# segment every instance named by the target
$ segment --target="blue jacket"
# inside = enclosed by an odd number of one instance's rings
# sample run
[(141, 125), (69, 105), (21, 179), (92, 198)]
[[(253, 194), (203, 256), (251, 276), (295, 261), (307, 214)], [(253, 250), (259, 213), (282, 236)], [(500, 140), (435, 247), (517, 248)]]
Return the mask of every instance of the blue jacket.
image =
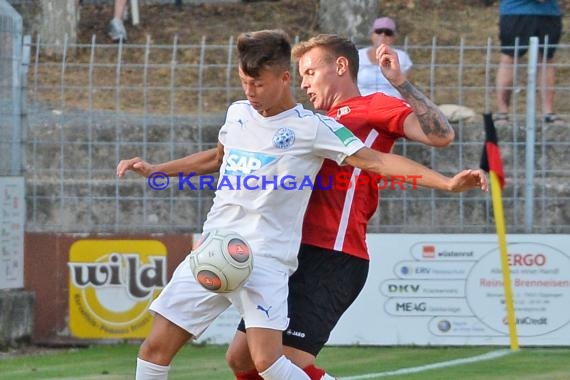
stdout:
[(546, 0), (542, 1), (534, 0), (501, 0), (500, 2), (499, 11), (500, 15), (529, 15), (552, 16), (562, 16), (558, 0)]

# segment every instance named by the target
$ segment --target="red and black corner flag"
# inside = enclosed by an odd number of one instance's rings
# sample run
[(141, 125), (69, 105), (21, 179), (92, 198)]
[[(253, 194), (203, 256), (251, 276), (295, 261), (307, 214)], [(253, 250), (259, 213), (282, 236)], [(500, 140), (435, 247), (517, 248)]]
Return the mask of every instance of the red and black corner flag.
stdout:
[(490, 178), (493, 208), (498, 239), (503, 279), (503, 283), (510, 338), (511, 340), (511, 350), (519, 350), (514, 303), (510, 274), (506, 235), (505, 220), (503, 210), (502, 193), (505, 183), (503, 166), (495, 127), (490, 113), (484, 113), (485, 133), (485, 144), (481, 159), (480, 167), (484, 170), (489, 173)]
[(505, 180), (500, 150), (498, 144), (497, 133), (490, 113), (484, 113), (485, 139), (485, 144), (481, 158), (480, 167), (487, 172), (494, 172), (499, 179), (501, 191), (505, 185)]

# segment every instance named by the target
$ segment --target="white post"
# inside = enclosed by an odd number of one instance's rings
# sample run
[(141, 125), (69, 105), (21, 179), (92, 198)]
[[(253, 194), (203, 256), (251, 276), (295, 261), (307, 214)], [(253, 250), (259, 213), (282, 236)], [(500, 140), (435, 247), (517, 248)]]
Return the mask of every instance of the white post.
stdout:
[(534, 203), (534, 182), (535, 148), (536, 103), (536, 78), (538, 61), (538, 50), (539, 44), (538, 37), (531, 37), (529, 42), (528, 69), (527, 76), (526, 109), (526, 134), (525, 187), (525, 232), (531, 233), (533, 229), (533, 221), (534, 217), (533, 213)]
[(130, 0), (131, 11), (132, 19), (132, 24), (134, 25), (138, 25), (140, 21), (139, 12), (139, 4), (138, 0)]

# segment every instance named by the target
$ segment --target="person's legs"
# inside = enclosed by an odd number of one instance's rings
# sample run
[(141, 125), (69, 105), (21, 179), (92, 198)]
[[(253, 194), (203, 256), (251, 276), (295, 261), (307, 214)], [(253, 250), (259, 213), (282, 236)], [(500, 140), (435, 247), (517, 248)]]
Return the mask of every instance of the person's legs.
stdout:
[(180, 348), (193, 336), (185, 330), (174, 324), (159, 314), (155, 314), (151, 331), (140, 347), (137, 360), (136, 380), (164, 380), (168, 378), (169, 365)]
[(328, 374), (327, 374), (325, 370), (316, 366), (316, 356), (308, 352), (292, 347), (288, 346), (284, 346), (284, 354), (294, 363), (298, 366), (302, 368), (305, 373), (309, 376), (311, 380), (322, 380), (335, 379)]
[(234, 374), (237, 380), (260, 380), (264, 379), (258, 374), (252, 359), (247, 342), (246, 332), (237, 330), (231, 343), (230, 344), (226, 353), (226, 362)]
[[(344, 312), (354, 301), (364, 286), (368, 271), (369, 261), (336, 251), (302, 244), (299, 253), (299, 265), (297, 270), (288, 280), (289, 293), (288, 302), (289, 325), (283, 335), (284, 353), (290, 360), (305, 371), (312, 380), (333, 379), (322, 370), (316, 367), (316, 356), (328, 339), (332, 330)], [(254, 366), (246, 346), (245, 327), (242, 321), (226, 355), (227, 361), (239, 380), (254, 380), (259, 379), (249, 372)]]
[(199, 337), (218, 316), (230, 305), (230, 301), (224, 296), (209, 291), (202, 287), (195, 279), (191, 271), (189, 263), (188, 255), (177, 267), (170, 280), (149, 307), (154, 316), (153, 324), (150, 332), (140, 347), (137, 362), (137, 380), (162, 380), (167, 378), (170, 363), (181, 347), (193, 337)]
[(146, 361), (161, 365), (169, 365), (175, 355), (182, 346), (188, 342), (192, 335), (185, 330), (170, 321), (159, 314), (155, 314), (153, 323), (150, 334), (146, 338), (139, 349), (138, 357)]
[(555, 115), (554, 107), (555, 85), (556, 68), (554, 64), (554, 57), (556, 49), (561, 37), (562, 29), (562, 18), (557, 16), (537, 16), (536, 33), (535, 34), (539, 36), (541, 45), (539, 53), (538, 81), (538, 85), (541, 89), (541, 95), (542, 111), (546, 122), (551, 122), (562, 121), (559, 117)]
[(297, 380), (310, 380), (309, 376), (300, 368), (295, 365), (283, 355), (282, 336), (282, 331), (265, 328), (252, 327), (247, 329), (246, 337), (252, 360), (261, 377), (266, 380), (280, 380), (284, 379)]
[[(244, 363), (236, 364), (243, 358), (250, 360), (247, 356), (248, 347), (253, 365), (261, 377), (266, 380), (295, 379), (311, 380), (304, 372), (283, 355), (282, 335), (289, 322), (287, 302), (289, 271), (279, 267), (273, 260), (259, 257), (248, 280), (239, 291), (228, 294), (228, 298), (243, 316), (244, 323), (241, 328), (246, 329), (245, 340), (242, 334), (236, 334), (237, 341), (232, 344), (232, 348), (228, 351), (227, 360), (237, 370), (248, 371), (248, 374), (241, 373), (242, 379), (255, 378), (242, 376), (254, 375)], [(236, 347), (240, 349), (237, 353), (232, 350)]]
[(502, 53), (501, 53), (499, 65), (496, 78), (497, 111), (499, 114), (508, 114), (511, 98), (513, 82), (513, 64), (514, 60), (512, 56)]
[(115, 0), (114, 5), (114, 13), (113, 18), (110, 22), (109, 26), (108, 33), (111, 38), (113, 42), (126, 41), (127, 39), (127, 34), (126, 29), (123, 22), (123, 16), (126, 8), (127, 0)]
[[(226, 361), (233, 372), (235, 376), (236, 380), (264, 380), (258, 373), (248, 348), (246, 333), (238, 330), (231, 343), (226, 354)], [(315, 380), (334, 379), (329, 375), (323, 370), (315, 366), (316, 358), (314, 355), (292, 347), (284, 346), (284, 353), (286, 357), (299, 367), (308, 375), (311, 380)]]
[[(554, 109), (553, 105), (555, 92), (555, 82), (556, 68), (553, 64), (553, 59), (547, 59), (545, 67), (541, 64), (538, 71), (538, 83), (541, 90), (542, 108), (543, 115), (554, 114)], [(540, 60), (541, 63), (544, 61)]]
[(123, 20), (123, 16), (126, 8), (127, 0), (115, 0), (114, 5), (114, 19)]

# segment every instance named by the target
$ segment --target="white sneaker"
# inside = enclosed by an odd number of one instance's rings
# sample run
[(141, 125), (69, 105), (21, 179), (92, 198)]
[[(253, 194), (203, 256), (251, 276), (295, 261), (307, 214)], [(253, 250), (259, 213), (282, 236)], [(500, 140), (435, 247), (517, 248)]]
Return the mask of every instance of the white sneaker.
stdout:
[(127, 40), (127, 34), (126, 30), (122, 21), (114, 18), (110, 23), (109, 26), (108, 33), (111, 38), (113, 42), (117, 42), (121, 41), (126, 42)]
[(321, 380), (335, 380), (337, 379), (333, 377), (326, 373), (321, 377)]

